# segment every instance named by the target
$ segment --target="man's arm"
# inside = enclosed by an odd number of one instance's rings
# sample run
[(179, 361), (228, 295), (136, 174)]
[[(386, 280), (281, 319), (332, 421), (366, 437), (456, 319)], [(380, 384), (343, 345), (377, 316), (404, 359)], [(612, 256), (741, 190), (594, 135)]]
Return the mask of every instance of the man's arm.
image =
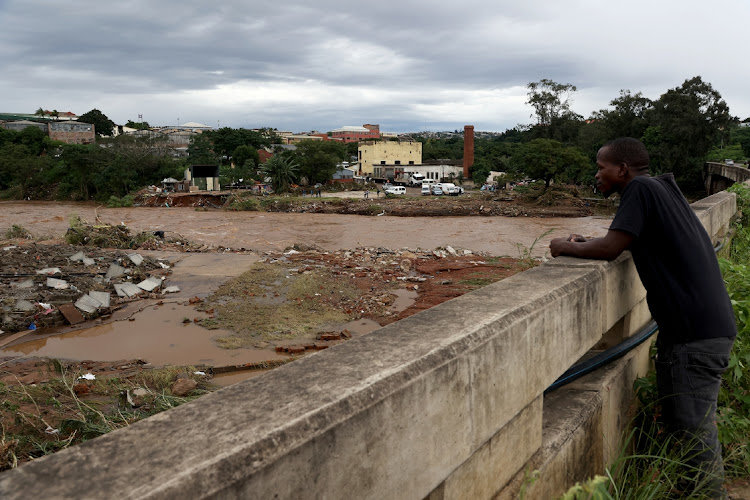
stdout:
[(606, 236), (582, 241), (584, 239), (572, 234), (570, 238), (557, 238), (552, 240), (550, 244), (551, 256), (556, 257), (562, 255), (584, 258), (607, 260), (613, 260), (619, 256), (625, 249), (627, 249), (634, 239), (633, 235), (623, 231), (613, 230), (609, 230)]

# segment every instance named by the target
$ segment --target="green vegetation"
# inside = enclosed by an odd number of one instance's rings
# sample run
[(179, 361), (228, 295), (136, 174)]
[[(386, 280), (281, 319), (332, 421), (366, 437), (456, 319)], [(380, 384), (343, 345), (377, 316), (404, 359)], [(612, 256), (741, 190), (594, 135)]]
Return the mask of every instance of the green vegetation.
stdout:
[[(569, 110), (577, 87), (569, 83), (562, 84), (546, 79), (528, 84), (527, 102), (534, 112), (535, 124), (518, 126), (492, 138), (475, 137), (475, 161), (470, 173), (475, 184), (482, 184), (491, 171), (500, 171), (518, 179), (529, 178), (593, 185), (594, 163), (597, 150), (607, 141), (619, 137), (635, 137), (645, 142), (651, 156), (652, 173), (673, 172), (683, 192), (693, 192), (702, 189), (702, 165), (705, 161), (729, 158), (744, 162), (750, 155), (750, 127), (739, 127), (739, 120), (730, 114), (728, 105), (711, 85), (697, 76), (652, 100), (624, 88), (606, 109), (592, 112), (587, 119)], [(463, 156), (463, 143), (459, 134), (446, 138), (423, 137), (419, 134), (412, 134), (423, 146), (423, 159), (428, 160), (445, 158), (459, 161)]]
[[(731, 353), (728, 368), (724, 374), (718, 400), (717, 423), (727, 477), (732, 478), (738, 477), (747, 478), (750, 474), (750, 362), (750, 265), (750, 232), (750, 188), (736, 183), (728, 190), (736, 193), (739, 215), (735, 223), (735, 232), (729, 253), (730, 259), (718, 259), (734, 309), (738, 328), (738, 334)], [(685, 464), (687, 457), (678, 455), (680, 448), (664, 436), (663, 430), (656, 424), (659, 408), (655, 372), (636, 381), (635, 387), (642, 409), (634, 420), (631, 430), (616, 461), (607, 468), (605, 481), (600, 476), (583, 485), (577, 485), (568, 492), (566, 498), (636, 499), (671, 497), (678, 480), (695, 474)], [(584, 496), (593, 491), (599, 496)]]
[(30, 232), (22, 226), (14, 224), (5, 232), (5, 239), (32, 239), (32, 236)]
[(225, 348), (251, 347), (260, 340), (270, 340), (300, 338), (312, 338), (322, 325), (351, 320), (356, 311), (345, 313), (340, 310), (341, 303), (354, 302), (359, 296), (356, 286), (322, 269), (299, 272), (294, 272), (280, 265), (256, 263), (250, 270), (224, 284), (201, 305), (202, 310), (215, 309), (215, 318), (203, 320), (200, 325), (211, 329), (220, 328), (232, 330), (236, 334), (218, 339), (216, 343)]
[[(204, 378), (195, 376), (193, 367), (169, 368), (139, 372), (127, 378), (100, 377), (90, 381), (81, 379), (82, 373), (70, 371), (58, 360), (51, 360), (44, 370), (58, 374), (45, 384), (27, 385), (20, 383), (0, 383), (0, 419), (2, 426), (0, 437), (0, 471), (16, 467), (21, 463), (79, 444), (157, 413), (180, 405), (198, 397), (209, 390)], [(172, 384), (180, 377), (194, 378), (199, 386), (186, 397), (177, 397), (171, 393)], [(127, 397), (136, 389), (140, 389), (137, 397)]]

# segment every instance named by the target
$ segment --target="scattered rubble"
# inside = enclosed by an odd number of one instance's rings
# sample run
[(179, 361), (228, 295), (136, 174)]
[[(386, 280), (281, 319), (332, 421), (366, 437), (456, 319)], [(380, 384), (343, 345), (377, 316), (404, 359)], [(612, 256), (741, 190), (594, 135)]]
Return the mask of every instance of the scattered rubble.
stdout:
[(80, 323), (107, 314), (127, 301), (158, 293), (170, 271), (162, 266), (158, 260), (132, 253), (88, 247), (84, 249), (70, 245), (52, 245), (28, 243), (6, 247), (1, 251), (0, 270), (0, 328), (9, 333), (30, 329)]

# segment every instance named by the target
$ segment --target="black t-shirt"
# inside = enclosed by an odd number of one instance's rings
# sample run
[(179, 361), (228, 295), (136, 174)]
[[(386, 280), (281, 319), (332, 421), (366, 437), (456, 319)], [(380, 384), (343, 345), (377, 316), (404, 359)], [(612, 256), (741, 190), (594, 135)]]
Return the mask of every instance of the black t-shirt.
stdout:
[(647, 293), (647, 300), (652, 316), (659, 326), (661, 340), (677, 343), (710, 338), (736, 336), (737, 330), (733, 311), (710, 238), (677, 186), (671, 173), (655, 177), (637, 176), (628, 183), (621, 194), (621, 202), (610, 229), (625, 231), (635, 237), (630, 247), (636, 268)]

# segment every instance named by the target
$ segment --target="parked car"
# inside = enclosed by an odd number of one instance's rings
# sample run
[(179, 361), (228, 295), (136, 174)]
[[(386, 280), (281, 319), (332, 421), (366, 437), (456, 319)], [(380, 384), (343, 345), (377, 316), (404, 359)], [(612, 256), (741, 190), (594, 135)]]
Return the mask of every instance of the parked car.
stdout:
[(402, 186), (391, 186), (385, 190), (386, 195), (387, 194), (396, 195), (405, 195), (406, 193), (406, 188)]
[(444, 194), (442, 190), (439, 186), (433, 186), (432, 189), (432, 194), (438, 196), (440, 196)]
[(725, 159), (724, 161), (726, 165), (734, 165), (734, 163), (733, 159)]
[(428, 184), (423, 184), (421, 188), (421, 194), (424, 195), (430, 195), (430, 188)]

